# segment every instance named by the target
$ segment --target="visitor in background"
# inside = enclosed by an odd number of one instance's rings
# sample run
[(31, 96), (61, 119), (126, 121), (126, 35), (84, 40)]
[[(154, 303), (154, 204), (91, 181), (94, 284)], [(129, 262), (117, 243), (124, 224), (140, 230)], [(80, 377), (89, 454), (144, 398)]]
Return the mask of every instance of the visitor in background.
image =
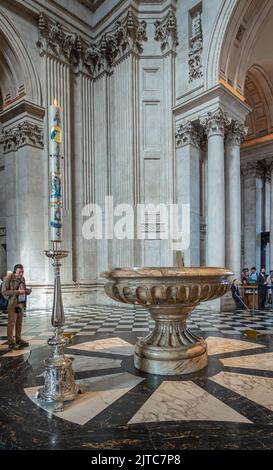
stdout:
[[(9, 351), (29, 346), (29, 343), (25, 341), (21, 338), (22, 325), (26, 296), (30, 294), (32, 290), (26, 287), (25, 280), (23, 276), (24, 272), (23, 264), (18, 264), (14, 266), (14, 270), (12, 274), (5, 277), (3, 281), (2, 293), (8, 302), (8, 324), (7, 328), (8, 344)], [(14, 327), (15, 329), (15, 341), (14, 341)]]
[(257, 268), (253, 266), (251, 269), (251, 271), (249, 275), (248, 280), (249, 285), (256, 285), (258, 280), (258, 275), (256, 269)]
[(241, 298), (239, 287), (241, 283), (240, 282), (238, 279), (234, 279), (231, 286), (231, 290), (233, 299), (236, 305), (236, 310), (243, 310), (245, 307), (243, 300), (242, 296)]
[(259, 305), (259, 309), (263, 310), (265, 309), (265, 305), (267, 289), (267, 276), (265, 270), (265, 268), (261, 268), (261, 270), (258, 276), (257, 283), (258, 283), (258, 287)]
[(273, 281), (273, 272), (271, 269), (269, 276), (267, 278), (267, 285), (268, 299), (268, 303), (272, 305), (272, 297)]
[[(251, 304), (251, 299), (252, 291), (251, 289), (243, 288), (243, 295), (244, 303), (246, 304), (247, 308), (249, 308)], [(242, 285), (243, 287), (248, 285), (249, 281), (249, 267), (248, 269), (247, 267), (242, 270), (242, 279), (241, 277)]]

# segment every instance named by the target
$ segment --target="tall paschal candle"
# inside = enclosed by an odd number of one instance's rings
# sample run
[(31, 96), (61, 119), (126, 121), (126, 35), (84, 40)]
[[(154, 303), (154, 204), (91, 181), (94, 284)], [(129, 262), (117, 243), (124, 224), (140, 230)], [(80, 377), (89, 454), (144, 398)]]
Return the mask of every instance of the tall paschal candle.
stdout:
[(50, 161), (49, 166), (50, 188), (50, 240), (53, 242), (62, 242), (62, 185), (61, 162), (61, 109), (56, 100), (52, 104), (49, 109), (49, 159)]

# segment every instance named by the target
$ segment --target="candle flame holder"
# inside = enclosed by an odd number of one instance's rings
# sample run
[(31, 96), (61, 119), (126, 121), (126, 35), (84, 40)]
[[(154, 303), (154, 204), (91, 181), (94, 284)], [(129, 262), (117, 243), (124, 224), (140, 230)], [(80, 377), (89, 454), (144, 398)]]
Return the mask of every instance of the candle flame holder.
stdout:
[(44, 361), (45, 367), (44, 377), (45, 381), (44, 386), (38, 390), (37, 397), (39, 399), (54, 404), (54, 411), (63, 411), (63, 406), (64, 402), (74, 400), (76, 396), (80, 391), (75, 382), (74, 373), (72, 366), (73, 359), (64, 355), (64, 348), (69, 340), (64, 334), (63, 329), (65, 322), (65, 318), (62, 299), (60, 273), (61, 263), (61, 259), (67, 257), (69, 252), (65, 250), (56, 249), (56, 244), (53, 243), (53, 249), (45, 251), (46, 256), (52, 259), (52, 264), (54, 268), (54, 293), (51, 323), (54, 330), (54, 335), (48, 339), (48, 345), (52, 347), (52, 352), (50, 357)]

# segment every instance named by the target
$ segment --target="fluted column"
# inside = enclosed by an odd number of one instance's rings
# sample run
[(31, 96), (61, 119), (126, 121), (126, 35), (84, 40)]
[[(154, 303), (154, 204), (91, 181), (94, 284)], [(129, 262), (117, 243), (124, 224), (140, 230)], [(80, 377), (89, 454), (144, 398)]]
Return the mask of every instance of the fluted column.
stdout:
[(225, 192), (224, 151), (224, 142), (225, 128), (228, 123), (228, 118), (220, 107), (214, 112), (209, 112), (207, 118), (202, 122), (208, 141), (208, 166), (207, 189), (207, 266), (223, 267), (225, 264)]
[[(183, 204), (189, 204), (190, 208), (190, 243), (189, 248), (185, 251), (184, 256), (185, 266), (200, 266), (200, 131), (195, 124), (189, 122), (179, 127), (176, 133), (176, 202), (179, 207), (179, 214), (181, 214), (181, 208)], [(179, 219), (179, 228), (181, 222)]]
[(241, 189), (240, 166), (240, 145), (242, 140), (246, 133), (246, 128), (237, 121), (232, 121), (232, 122), (228, 129), (226, 144), (225, 175), (225, 186), (226, 190), (225, 194), (226, 200), (226, 266), (233, 271), (236, 278), (240, 278), (241, 268)]

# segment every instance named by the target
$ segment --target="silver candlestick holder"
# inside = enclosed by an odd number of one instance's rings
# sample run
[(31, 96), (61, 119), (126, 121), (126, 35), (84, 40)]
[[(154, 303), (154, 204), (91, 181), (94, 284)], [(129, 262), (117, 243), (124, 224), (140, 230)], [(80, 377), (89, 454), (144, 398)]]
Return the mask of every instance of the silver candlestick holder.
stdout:
[(54, 411), (63, 411), (63, 405), (65, 401), (73, 400), (80, 391), (75, 382), (74, 373), (72, 366), (72, 358), (65, 356), (64, 348), (69, 340), (64, 336), (63, 327), (65, 323), (65, 318), (62, 299), (61, 284), (60, 276), (61, 260), (68, 256), (68, 251), (57, 249), (53, 242), (53, 249), (45, 251), (46, 256), (52, 259), (52, 264), (54, 268), (54, 293), (51, 323), (54, 330), (54, 335), (48, 339), (48, 345), (52, 347), (52, 352), (50, 357), (44, 361), (45, 367), (44, 377), (45, 379), (44, 386), (38, 390), (37, 397), (39, 399), (53, 404)]

